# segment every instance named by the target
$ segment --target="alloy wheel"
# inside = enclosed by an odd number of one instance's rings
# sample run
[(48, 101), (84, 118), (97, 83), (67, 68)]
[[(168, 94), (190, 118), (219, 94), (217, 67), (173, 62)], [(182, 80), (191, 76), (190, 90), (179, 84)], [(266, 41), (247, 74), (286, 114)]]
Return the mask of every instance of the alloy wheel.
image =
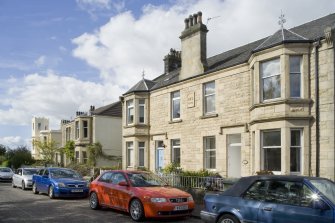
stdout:
[(94, 192), (92, 192), (90, 196), (90, 199), (89, 200), (91, 209), (94, 209), (95, 210), (99, 208), (100, 207), (99, 204), (98, 198), (96, 193)]
[(131, 202), (130, 207), (130, 212), (131, 218), (135, 221), (140, 221), (144, 216), (144, 211), (143, 207), (141, 203), (138, 199), (135, 199)]
[(27, 189), (25, 187), (25, 183), (26, 182), (22, 181), (22, 190), (23, 190)]

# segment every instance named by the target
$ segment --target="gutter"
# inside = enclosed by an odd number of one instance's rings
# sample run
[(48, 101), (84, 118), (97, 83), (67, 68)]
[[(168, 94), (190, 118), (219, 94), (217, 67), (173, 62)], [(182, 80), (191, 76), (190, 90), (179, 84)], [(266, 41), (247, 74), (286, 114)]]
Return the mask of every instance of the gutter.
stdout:
[(319, 38), (315, 44), (314, 43), (315, 51), (315, 111), (316, 137), (316, 163), (316, 177), (319, 177), (320, 175), (320, 119), (319, 114), (320, 116), (319, 105), (319, 48), (321, 44), (321, 42)]

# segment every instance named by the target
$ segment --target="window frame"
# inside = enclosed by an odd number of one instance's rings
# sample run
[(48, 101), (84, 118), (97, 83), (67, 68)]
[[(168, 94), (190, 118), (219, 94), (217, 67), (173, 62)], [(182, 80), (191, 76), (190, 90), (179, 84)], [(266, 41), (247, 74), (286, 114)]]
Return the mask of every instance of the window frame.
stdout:
[(75, 121), (75, 139), (79, 139), (80, 135), (80, 130), (79, 121)]
[[(180, 165), (181, 161), (181, 148), (180, 139), (171, 139), (171, 163), (174, 163)], [(174, 150), (179, 149), (179, 157), (178, 157), (176, 157), (176, 151)], [(178, 142), (179, 140), (179, 145), (174, 145), (174, 142)], [(179, 162), (176, 162), (177, 159), (178, 161), (178, 158), (179, 158)]]
[[(145, 165), (145, 142), (138, 142), (138, 166), (140, 167), (144, 167)], [(142, 164), (141, 161), (141, 152), (142, 150), (143, 158), (143, 165), (140, 164)], [(139, 145), (142, 143), (143, 143), (143, 146)]]
[[(216, 137), (214, 136), (207, 136), (203, 138), (204, 160), (204, 169), (211, 170), (216, 170), (216, 157), (217, 159), (216, 149), (217, 145), (216, 144)], [(211, 168), (211, 166), (214, 165), (210, 162), (208, 165), (207, 160), (207, 153), (213, 152), (213, 151), (215, 152), (214, 167), (215, 168)], [(209, 139), (214, 139), (214, 149), (212, 148), (206, 148), (207, 144), (207, 140), (211, 140)], [(209, 156), (209, 160), (211, 161), (211, 156)]]
[[(83, 130), (83, 138), (85, 138), (85, 139), (89, 137), (88, 126), (88, 120), (82, 120)], [(86, 127), (85, 125), (86, 122)]]
[[(134, 124), (135, 113), (134, 108), (134, 99), (129, 99), (131, 100), (127, 100), (126, 103), (126, 110), (127, 108), (126, 113), (127, 111), (126, 118), (126, 123), (127, 125), (131, 125)], [(130, 115), (131, 111), (133, 112), (132, 119), (132, 120), (130, 119)], [(129, 121), (131, 120), (131, 122)]]
[[(261, 102), (264, 102), (273, 100), (280, 99), (282, 95), (281, 86), (282, 86), (281, 79), (281, 59), (280, 57), (276, 57), (274, 58), (262, 61), (259, 64), (259, 72), (260, 84), (260, 88)], [(264, 97), (264, 80), (269, 78), (273, 78), (274, 77), (279, 77), (279, 88), (280, 92), (279, 93), (279, 97), (270, 98), (266, 99)], [(279, 71), (278, 73), (269, 75), (270, 76), (263, 77), (263, 72), (264, 74), (262, 67), (263, 64), (275, 61), (277, 61), (278, 59), (279, 67)]]
[(127, 155), (126, 158), (127, 159), (126, 162), (127, 167), (133, 167), (135, 165), (134, 162), (134, 143), (133, 141), (130, 141), (126, 142)]
[[(180, 94), (180, 90), (172, 92), (171, 93), (171, 120), (179, 120), (181, 118), (181, 114), (180, 110), (181, 111), (180, 107), (181, 103), (180, 102), (181, 102), (180, 98), (181, 100)], [(175, 113), (174, 109), (175, 107), (175, 102), (179, 102), (179, 110), (178, 112)], [(175, 93), (179, 93), (179, 96), (175, 96), (174, 97)], [(179, 111), (179, 117), (175, 117), (178, 116), (178, 113)]]
[[(216, 92), (216, 85), (215, 81), (211, 81), (203, 84), (203, 113), (204, 115), (208, 115), (215, 114), (216, 112), (216, 98), (215, 100)], [(213, 103), (213, 111), (208, 111), (207, 100), (205, 99), (212, 97), (214, 98)], [(213, 83), (214, 85), (214, 92), (209, 94), (206, 94), (206, 86)]]
[[(302, 168), (302, 157), (303, 139), (303, 129), (297, 128), (294, 128), (290, 129), (290, 173), (293, 174), (301, 174)], [(301, 150), (299, 152), (299, 171), (292, 171), (291, 168), (292, 158), (291, 153), (293, 148)], [(301, 145), (292, 146), (292, 131), (297, 131), (299, 132), (300, 144)]]
[[(138, 123), (140, 124), (144, 124), (145, 122), (145, 99), (138, 99), (138, 107), (139, 111), (138, 116)], [(141, 109), (143, 109), (143, 117), (141, 117)], [(141, 118), (143, 118), (143, 121), (141, 121)], [(143, 103), (140, 102), (143, 101)]]
[[(270, 130), (262, 130), (261, 133), (261, 165), (263, 170), (267, 170), (271, 171), (276, 174), (280, 174), (282, 170), (281, 159), (282, 152), (281, 133), (282, 130), (280, 129), (272, 129)], [(270, 170), (267, 168), (265, 168), (265, 150), (263, 149), (279, 149), (280, 151), (280, 170)], [(280, 145), (272, 146), (264, 146), (264, 133), (268, 133), (270, 132), (279, 132), (280, 140)]]
[[(290, 98), (302, 98), (302, 63), (303, 63), (302, 59), (303, 59), (302, 55), (289, 55), (289, 74), (290, 90)], [(292, 96), (292, 92), (291, 77), (294, 75), (299, 75), (299, 96)], [(300, 58), (300, 61), (299, 72), (295, 72), (291, 71), (291, 58)]]

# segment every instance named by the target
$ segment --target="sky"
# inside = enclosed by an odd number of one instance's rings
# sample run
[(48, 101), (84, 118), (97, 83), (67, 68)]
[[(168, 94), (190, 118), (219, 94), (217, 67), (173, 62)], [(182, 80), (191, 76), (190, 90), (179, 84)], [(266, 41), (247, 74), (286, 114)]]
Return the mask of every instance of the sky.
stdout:
[(207, 56), (209, 57), (265, 37), (275, 33), (280, 27), (278, 23), (281, 12), (286, 16), (285, 28), (291, 28), (335, 12), (335, 0), (329, 0), (220, 0), (23, 0), (0, 0), (0, 144), (14, 148), (22, 145), (31, 146), (31, 121), (33, 117), (44, 117), (49, 118), (51, 129), (59, 129), (61, 119), (72, 119), (77, 111), (88, 111), (90, 106), (100, 107), (114, 102), (131, 87), (141, 80), (143, 71), (146, 79), (152, 79), (163, 73), (163, 59), (172, 47), (180, 51), (181, 45), (179, 37), (184, 27), (184, 19), (192, 14), (202, 10), (204, 23), (209, 30), (207, 34)]

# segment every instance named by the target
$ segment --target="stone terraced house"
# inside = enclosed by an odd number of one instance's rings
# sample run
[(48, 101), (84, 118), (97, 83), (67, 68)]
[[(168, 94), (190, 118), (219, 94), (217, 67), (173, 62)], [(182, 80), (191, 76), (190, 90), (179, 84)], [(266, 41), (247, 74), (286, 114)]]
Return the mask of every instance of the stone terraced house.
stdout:
[(188, 170), (208, 169), (217, 172), (226, 177), (236, 177), (253, 175), (262, 170), (269, 170), (277, 174), (293, 174), (325, 177), (335, 179), (334, 119), (334, 41), (335, 13), (287, 30), (282, 26), (277, 32), (267, 37), (209, 58), (206, 55), (206, 40), (207, 28), (202, 22), (202, 16), (200, 12), (185, 19), (185, 28), (181, 34), (181, 52), (173, 50), (164, 58), (165, 69), (163, 74), (152, 80), (143, 79), (126, 92), (121, 98), (123, 103), (122, 136), (123, 169), (132, 169), (145, 167), (153, 171), (158, 171), (169, 163), (179, 163), (182, 168)]

